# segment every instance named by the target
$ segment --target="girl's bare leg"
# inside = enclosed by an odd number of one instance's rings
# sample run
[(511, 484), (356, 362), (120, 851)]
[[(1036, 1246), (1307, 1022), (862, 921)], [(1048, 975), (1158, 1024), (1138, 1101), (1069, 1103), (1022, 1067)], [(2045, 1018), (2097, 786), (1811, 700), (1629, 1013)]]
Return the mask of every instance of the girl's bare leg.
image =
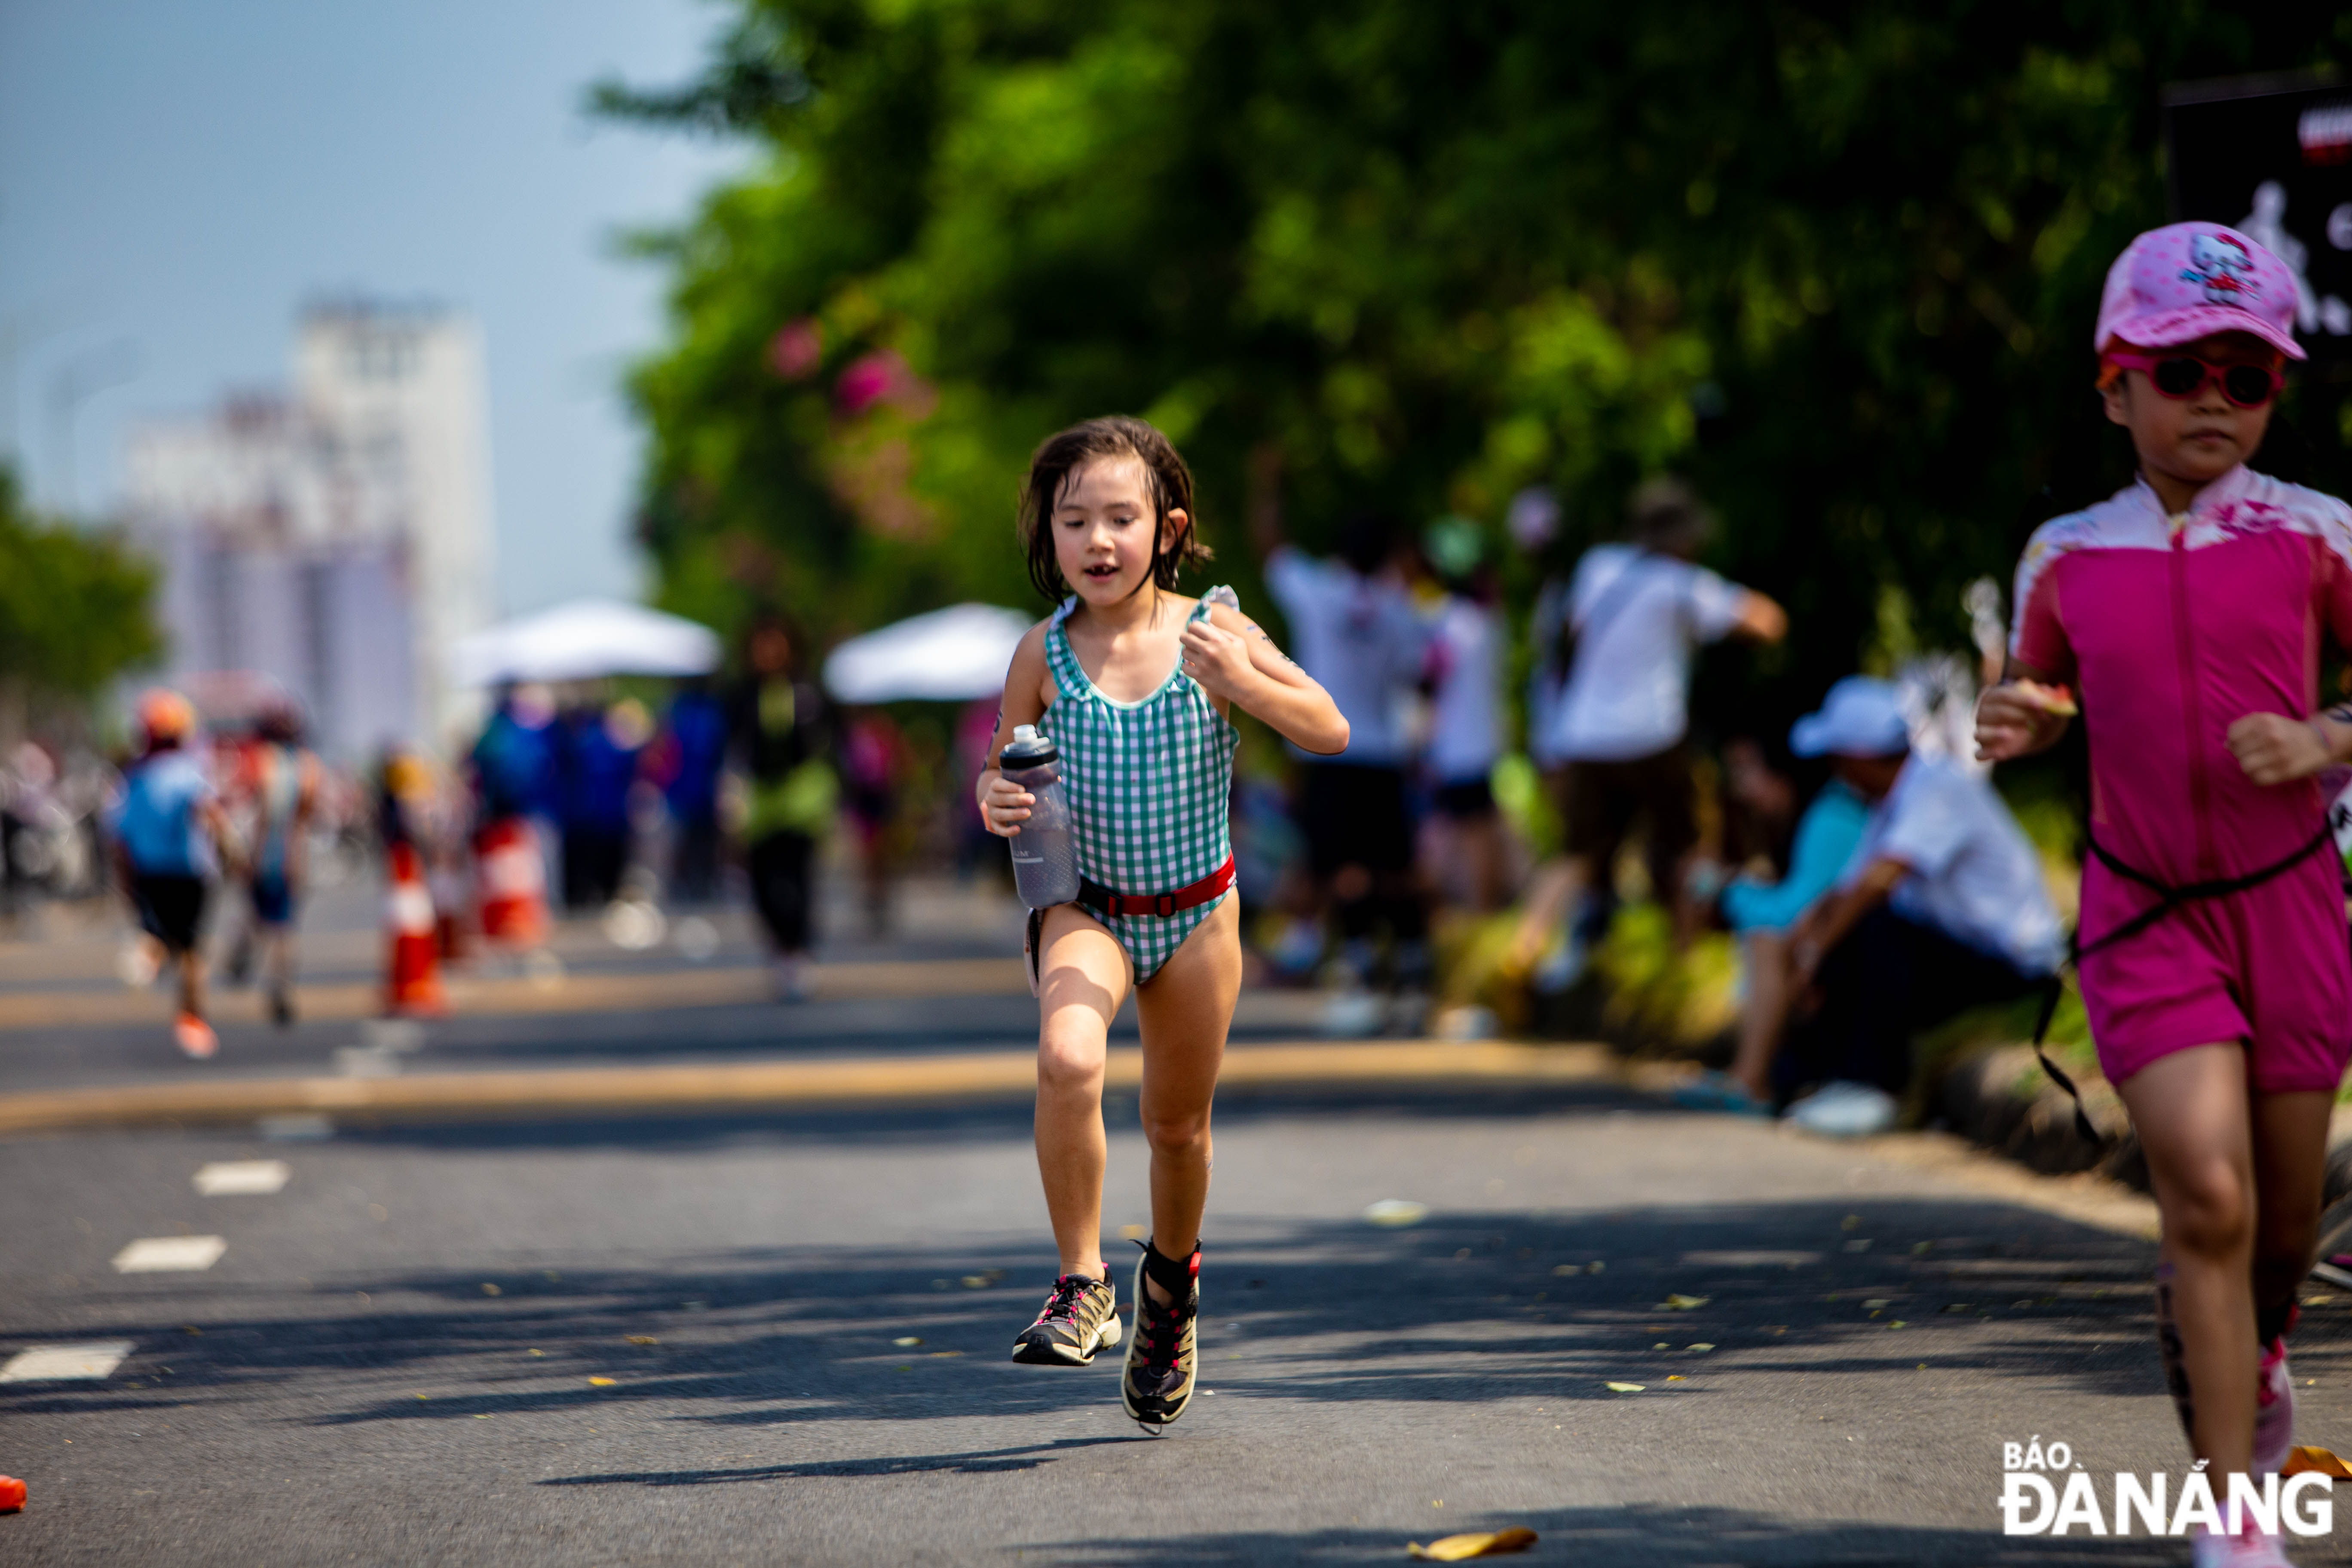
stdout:
[[(1150, 1151), (1153, 1246), (1166, 1258), (1186, 1258), (1198, 1244), (1213, 1163), (1211, 1104), (1242, 975), (1238, 901), (1229, 896), (1186, 940), (1153, 977), (1137, 990), (1144, 1063), (1139, 1110)], [(1154, 1281), (1146, 1281), (1157, 1300), (1173, 1299)]]
[(2257, 1311), (2290, 1307), (2314, 1259), (2321, 1213), (2329, 1123), (2334, 1096), (2323, 1090), (2255, 1095), (2252, 1097), (2252, 1153), (2257, 1203), (2252, 1266), (2253, 1295)]
[(2253, 1142), (2243, 1049), (2232, 1043), (2200, 1047), (2162, 1057), (2118, 1085), (2145, 1151), (2162, 1219), (2162, 1274), (2159, 1279), (2159, 1331), (2178, 1339), (2177, 1365), (2168, 1368), (2194, 1455), (2209, 1461), (2219, 1494), (2221, 1475), (2248, 1471), (2251, 1463), (2259, 1361), (2251, 1271), (2256, 1235)]
[(1100, 1253), (1101, 1200), (1107, 1146), (1101, 1113), (1108, 1029), (1129, 988), (1129, 966), (1125, 952), (1104, 927), (1072, 906), (1048, 910), (1040, 932), (1040, 1041), (1034, 1136), (1041, 1177), (1060, 1259), (1060, 1273), (1106, 1277)]
[(1783, 931), (1759, 929), (1744, 933), (1747, 992), (1731, 1076), (1759, 1100), (1771, 1099), (1769, 1069), (1784, 1028), (1790, 1003), (1790, 982), (1788, 936)]

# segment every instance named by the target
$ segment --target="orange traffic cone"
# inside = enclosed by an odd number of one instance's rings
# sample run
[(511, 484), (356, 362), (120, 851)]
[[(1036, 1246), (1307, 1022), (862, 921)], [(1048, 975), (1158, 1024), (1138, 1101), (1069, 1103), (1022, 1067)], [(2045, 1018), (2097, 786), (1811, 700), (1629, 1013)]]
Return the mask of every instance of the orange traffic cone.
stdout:
[(391, 884), (387, 903), (387, 921), (391, 942), (384, 1008), (388, 1014), (439, 1013), (446, 1006), (438, 974), (437, 931), (432, 897), (423, 879), (419, 857), (412, 844), (394, 844), (387, 856)]
[(486, 824), (476, 836), (480, 931), (487, 941), (511, 948), (532, 948), (542, 942), (547, 935), (546, 881), (543, 860), (533, 825), (521, 817), (503, 817)]

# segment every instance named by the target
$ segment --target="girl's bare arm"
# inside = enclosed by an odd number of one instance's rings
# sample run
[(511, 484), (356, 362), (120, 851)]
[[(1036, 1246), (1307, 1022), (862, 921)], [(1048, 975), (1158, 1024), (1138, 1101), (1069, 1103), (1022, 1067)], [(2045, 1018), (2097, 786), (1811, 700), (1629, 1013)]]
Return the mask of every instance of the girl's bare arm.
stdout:
[(1185, 670), (1213, 695), (1247, 710), (1304, 750), (1330, 756), (1345, 751), (1350, 729), (1329, 695), (1281, 651), (1261, 627), (1239, 612), (1223, 605), (1212, 605), (1208, 621), (1188, 624), (1181, 637)]
[(975, 794), (985, 825), (991, 833), (1008, 837), (1018, 835), (1018, 824), (1027, 818), (1035, 797), (1003, 778), (998, 762), (1017, 726), (1037, 723), (1045, 712), (1049, 674), (1045, 653), (1045, 623), (1040, 623), (1024, 636), (1011, 660), (996, 729), (989, 746), (988, 764), (976, 780)]

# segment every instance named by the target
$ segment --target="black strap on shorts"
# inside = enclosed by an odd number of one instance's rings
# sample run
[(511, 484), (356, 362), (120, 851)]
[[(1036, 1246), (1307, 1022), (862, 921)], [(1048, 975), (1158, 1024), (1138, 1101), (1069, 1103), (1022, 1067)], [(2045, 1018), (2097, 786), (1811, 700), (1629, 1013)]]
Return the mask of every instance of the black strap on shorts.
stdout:
[(2032, 1045), (2043, 1069), (2074, 1100), (2075, 1131), (2094, 1145), (2103, 1142), (2086, 1114), (2079, 1087), (2048, 1057), (2044, 1043), (2063, 992), (2065, 966), (2077, 967), (2082, 958), (2136, 936), (2190, 903), (2213, 900), (2249, 890), (2292, 870), (2322, 847), (2333, 844), (2337, 829), (2352, 814), (2339, 805), (2329, 813), (2317, 833), (2299, 848), (2274, 862), (2243, 875), (2170, 885), (2122, 861), (2094, 838), (2087, 839), (2092, 855), (2113, 874), (2158, 894), (2158, 901), (2087, 943), (2072, 942), (2068, 962), (2047, 981)]

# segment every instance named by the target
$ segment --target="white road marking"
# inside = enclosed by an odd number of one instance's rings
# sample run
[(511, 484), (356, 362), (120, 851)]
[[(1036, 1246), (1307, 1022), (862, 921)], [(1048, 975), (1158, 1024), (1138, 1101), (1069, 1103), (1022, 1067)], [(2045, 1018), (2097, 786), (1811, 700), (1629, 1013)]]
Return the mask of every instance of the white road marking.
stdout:
[(22, 1351), (0, 1366), (0, 1383), (76, 1380), (101, 1380), (109, 1376), (134, 1348), (134, 1341), (121, 1340), (44, 1346)]
[(198, 1169), (193, 1179), (195, 1189), (202, 1195), (269, 1194), (279, 1192), (289, 1181), (291, 1168), (282, 1160), (257, 1160), (208, 1163)]
[(129, 1244), (111, 1260), (117, 1272), (205, 1271), (225, 1253), (226, 1242), (218, 1236), (193, 1236), (137, 1239)]

